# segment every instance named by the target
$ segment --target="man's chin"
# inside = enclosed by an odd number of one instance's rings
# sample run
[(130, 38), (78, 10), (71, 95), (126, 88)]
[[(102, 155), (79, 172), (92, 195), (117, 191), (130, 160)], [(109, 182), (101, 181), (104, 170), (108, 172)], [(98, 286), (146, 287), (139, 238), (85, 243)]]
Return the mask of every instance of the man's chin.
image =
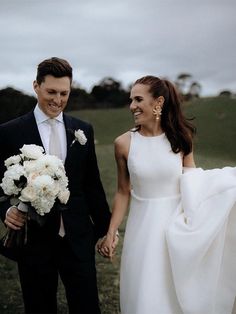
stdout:
[(57, 110), (51, 110), (53, 109), (48, 110), (48, 111), (47, 115), (51, 118), (55, 118), (56, 117), (62, 112), (62, 108)]

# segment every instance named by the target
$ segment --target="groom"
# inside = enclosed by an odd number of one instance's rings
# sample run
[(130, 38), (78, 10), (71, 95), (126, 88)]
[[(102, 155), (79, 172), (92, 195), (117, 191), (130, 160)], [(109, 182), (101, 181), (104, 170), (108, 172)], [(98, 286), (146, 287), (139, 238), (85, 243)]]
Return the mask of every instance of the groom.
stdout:
[[(51, 211), (46, 217), (46, 223), (41, 227), (33, 220), (28, 220), (28, 241), (21, 251), (18, 260), (18, 268), (25, 308), (25, 313), (57, 313), (56, 297), (59, 274), (64, 285), (70, 313), (85, 314), (100, 314), (97, 288), (95, 262), (95, 252), (94, 248), (96, 241), (107, 233), (110, 217), (110, 213), (100, 178), (95, 151), (93, 129), (91, 125), (78, 119), (65, 115), (63, 111), (67, 105), (71, 88), (72, 76), (72, 68), (66, 60), (54, 57), (41, 62), (38, 66), (36, 79), (33, 84), (34, 90), (37, 95), (38, 102), (33, 112), (27, 114), (16, 119), (0, 125), (0, 180), (2, 180), (5, 169), (4, 160), (13, 155), (19, 154), (19, 149), (25, 144), (36, 144), (44, 147), (46, 153), (50, 153), (50, 138), (52, 129), (48, 121), (55, 120), (57, 136), (54, 142), (58, 142), (61, 158), (64, 162), (66, 173), (69, 180), (70, 199), (67, 204), (67, 209), (61, 212)], [(6, 202), (0, 204), (0, 212), (1, 218), (9, 228), (18, 230), (24, 226), (26, 216)], [(82, 130), (86, 138), (86, 144), (75, 140), (74, 131)]]

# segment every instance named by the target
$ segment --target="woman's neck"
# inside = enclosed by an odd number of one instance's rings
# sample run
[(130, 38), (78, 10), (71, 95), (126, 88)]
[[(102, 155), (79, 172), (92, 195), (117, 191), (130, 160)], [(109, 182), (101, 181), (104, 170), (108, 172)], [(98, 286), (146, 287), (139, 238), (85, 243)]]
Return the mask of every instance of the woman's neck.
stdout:
[(145, 136), (157, 136), (163, 133), (163, 131), (160, 125), (160, 123), (159, 123), (157, 124), (156, 124), (152, 127), (141, 125), (139, 130), (140, 134), (144, 135)]

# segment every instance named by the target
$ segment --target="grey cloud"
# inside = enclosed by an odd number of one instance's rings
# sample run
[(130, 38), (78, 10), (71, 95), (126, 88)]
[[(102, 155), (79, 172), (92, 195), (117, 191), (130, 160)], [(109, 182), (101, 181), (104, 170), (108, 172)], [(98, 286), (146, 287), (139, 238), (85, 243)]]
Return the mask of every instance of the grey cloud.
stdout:
[(108, 75), (120, 80), (126, 85), (130, 83), (140, 76), (148, 73), (161, 76), (166, 76), (173, 80), (182, 72), (189, 72), (203, 85), (205, 94), (216, 93), (224, 86), (228, 86), (235, 91), (235, 82), (233, 68), (235, 68), (234, 53), (236, 47), (234, 32), (236, 28), (235, 12), (236, 6), (235, 1), (205, 0), (196, 1), (181, 0), (177, 1), (173, 0), (122, 0), (115, 2), (106, 0), (60, 1), (20, 1), (14, 0), (6, 2), (2, 0), (0, 14), (0, 40), (1, 44), (0, 59), (0, 88), (10, 83), (17, 88), (31, 92), (31, 82), (34, 78), (36, 66), (42, 59), (55, 55), (68, 59), (73, 66), (75, 80), (88, 89), (104, 77)]

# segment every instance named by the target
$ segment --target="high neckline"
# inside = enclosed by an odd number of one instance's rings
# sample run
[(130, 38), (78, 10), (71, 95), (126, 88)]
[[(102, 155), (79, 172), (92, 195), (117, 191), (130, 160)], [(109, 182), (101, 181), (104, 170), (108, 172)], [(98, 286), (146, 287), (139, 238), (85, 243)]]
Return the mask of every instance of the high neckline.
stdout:
[(138, 131), (134, 132), (137, 133), (140, 137), (147, 138), (161, 138), (165, 136), (165, 133), (164, 132), (158, 135), (151, 136), (147, 136), (142, 134)]

